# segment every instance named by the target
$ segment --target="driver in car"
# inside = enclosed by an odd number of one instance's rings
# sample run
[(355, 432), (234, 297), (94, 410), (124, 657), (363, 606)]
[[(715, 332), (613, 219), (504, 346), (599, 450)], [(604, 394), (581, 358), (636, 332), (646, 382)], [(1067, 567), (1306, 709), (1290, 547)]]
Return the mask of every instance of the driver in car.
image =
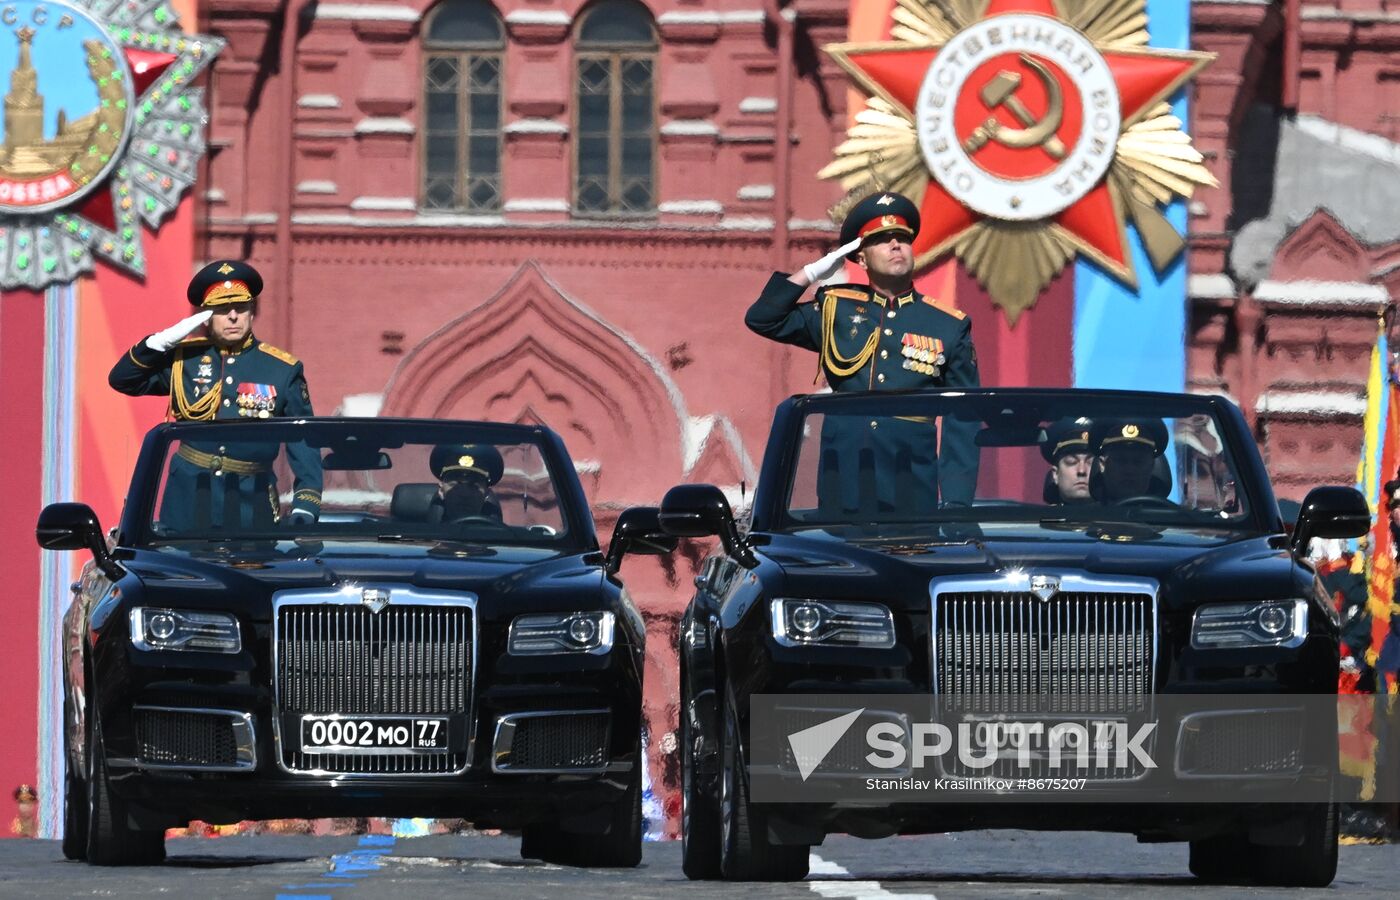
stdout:
[(430, 456), (430, 469), (439, 483), (438, 497), (436, 503), (442, 510), (441, 522), (458, 523), (476, 520), (488, 520), (500, 524), (503, 520), (501, 505), (490, 488), (501, 480), (504, 469), (503, 457), (496, 448), (488, 445), (449, 444), (436, 446)]
[(1168, 433), (1163, 421), (1151, 418), (1122, 418), (1095, 422), (1090, 433), (1090, 443), (1099, 460), (1100, 469), (1091, 480), (1091, 488), (1094, 498), (1104, 503), (1119, 503), (1136, 498), (1165, 497), (1160, 479), (1154, 481), (1154, 468), (1167, 447)]

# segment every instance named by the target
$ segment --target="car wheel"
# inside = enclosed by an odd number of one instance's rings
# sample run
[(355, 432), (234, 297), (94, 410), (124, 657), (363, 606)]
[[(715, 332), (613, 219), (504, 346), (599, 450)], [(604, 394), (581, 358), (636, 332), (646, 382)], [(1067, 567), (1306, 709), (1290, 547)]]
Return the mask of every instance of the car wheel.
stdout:
[(62, 852), (65, 858), (71, 860), (82, 860), (86, 858), (88, 823), (87, 813), (88, 803), (85, 782), (75, 770), (70, 744), (69, 727), (73, 720), (70, 704), (65, 699), (64, 710), (64, 734), (63, 738), (65, 770), (64, 778)]
[(1335, 879), (1338, 861), (1339, 823), (1339, 809), (1336, 803), (1309, 804), (1302, 809), (1303, 840), (1301, 845), (1281, 847), (1256, 847), (1253, 854), (1254, 874), (1260, 883), (1273, 886), (1300, 887), (1326, 887)]
[(538, 823), (526, 826), (522, 829), (521, 856), (526, 859), (538, 859), (549, 863), (577, 867), (602, 868), (632, 868), (640, 864), (642, 853), (641, 779), (645, 758), (638, 739), (634, 756), (635, 763), (624, 795), (612, 806), (606, 831), (581, 835), (566, 832), (553, 823)]
[(779, 845), (769, 842), (765, 817), (750, 803), (747, 773), (739, 748), (739, 728), (736, 712), (726, 698), (725, 706), (720, 783), (721, 870), (724, 878), (733, 881), (795, 881), (806, 877), (809, 869), (809, 847), (805, 845)]
[(160, 863), (165, 858), (164, 829), (138, 829), (130, 826), (125, 802), (110, 792), (104, 752), (98, 726), (94, 721), (88, 742), (87, 813), (88, 821), (86, 859), (91, 864), (104, 866), (148, 865)]
[(691, 696), (687, 687), (683, 696), (680, 728), (682, 764), (682, 852), (683, 872), (690, 880), (713, 880), (721, 877), (721, 835), (718, 800), (713, 793), (712, 786), (703, 786), (696, 770), (695, 751), (695, 736), (689, 723), (689, 715), (684, 708), (686, 701)]

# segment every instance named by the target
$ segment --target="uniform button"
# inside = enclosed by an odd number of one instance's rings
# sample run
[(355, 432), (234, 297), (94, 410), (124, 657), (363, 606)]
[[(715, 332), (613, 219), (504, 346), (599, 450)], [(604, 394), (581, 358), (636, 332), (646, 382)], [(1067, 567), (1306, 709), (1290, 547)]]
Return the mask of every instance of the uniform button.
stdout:
[(226, 383), (232, 385), (233, 381), (231, 376), (225, 378), (226, 382)]
[(896, 317), (896, 314), (894, 310), (890, 310), (887, 314), (887, 317), (892, 319)]
[(888, 351), (886, 350), (881, 350), (881, 359), (888, 359)]
[(870, 423), (870, 427), (873, 429), (878, 429), (878, 421), (872, 420)]
[(882, 373), (877, 375), (877, 381), (881, 383), (885, 382), (885, 375)]
[(230, 400), (224, 398), (223, 402), (223, 406), (225, 407), (229, 407), (230, 405)]
[(227, 451), (225, 446), (220, 446), (218, 451), (220, 455), (224, 455)]
[(227, 360), (230, 365), (236, 362), (237, 357), (231, 356)]
[(892, 330), (888, 328), (886, 328), (883, 333), (887, 336), (891, 336), (892, 334)]

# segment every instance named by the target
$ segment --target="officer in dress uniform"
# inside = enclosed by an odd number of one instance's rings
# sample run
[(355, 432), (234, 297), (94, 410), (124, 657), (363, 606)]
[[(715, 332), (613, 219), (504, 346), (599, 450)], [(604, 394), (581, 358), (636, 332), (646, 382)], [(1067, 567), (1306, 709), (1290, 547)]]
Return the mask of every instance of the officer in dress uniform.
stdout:
[[(199, 271), (188, 285), (187, 300), (201, 311), (137, 343), (113, 366), (108, 381), (115, 390), (128, 395), (169, 395), (168, 418), (178, 421), (249, 420), (281, 416), (303, 417), (314, 415), (301, 362), (291, 354), (256, 339), (251, 331), (263, 279), (250, 264), (233, 260), (215, 260)], [(172, 459), (160, 512), (160, 523), (172, 531), (225, 527), (244, 528), (274, 525), (280, 518), (278, 489), (272, 469), (277, 447), (268, 444), (183, 441)], [(301, 443), (288, 443), (286, 449), (294, 480), (290, 519), (293, 524), (310, 524), (320, 515), (322, 476), (319, 452)]]
[(1101, 502), (1114, 503), (1145, 496), (1166, 497), (1170, 491), (1170, 470), (1160, 471), (1165, 464), (1158, 465), (1168, 445), (1168, 429), (1160, 419), (1135, 417), (1095, 421), (1091, 429), (1090, 443), (1099, 460), (1099, 470), (1090, 478), (1093, 497)]
[[(921, 225), (916, 204), (898, 193), (886, 192), (864, 198), (844, 219), (838, 249), (794, 274), (774, 273), (746, 316), (746, 325), (758, 335), (818, 352), (820, 369), (834, 392), (878, 391), (940, 387), (977, 388), (980, 383), (968, 316), (913, 289), (914, 257), (912, 243)], [(821, 507), (845, 512), (879, 510), (917, 515), (944, 505), (970, 505), (975, 491), (978, 463), (974, 422), (945, 421), (940, 461), (935, 422), (927, 419), (829, 419), (823, 424), (819, 493)], [(839, 274), (848, 258), (866, 269), (871, 285), (837, 284), (819, 286), (814, 303), (798, 303), (807, 286)]]
[(1092, 502), (1090, 483), (1096, 459), (1090, 447), (1091, 420), (1085, 417), (1073, 418), (1065, 417), (1045, 427), (1045, 439), (1040, 446), (1041, 454), (1051, 467), (1047, 473), (1043, 494), (1047, 504), (1076, 504)]

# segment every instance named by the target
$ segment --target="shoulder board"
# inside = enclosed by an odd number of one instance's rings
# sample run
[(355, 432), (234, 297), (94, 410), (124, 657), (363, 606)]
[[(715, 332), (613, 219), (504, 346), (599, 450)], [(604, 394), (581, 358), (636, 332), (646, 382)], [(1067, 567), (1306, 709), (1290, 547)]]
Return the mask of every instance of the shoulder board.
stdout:
[(295, 365), (299, 363), (298, 358), (284, 350), (273, 346), (265, 342), (258, 343), (258, 349), (264, 353), (277, 359), (289, 365)]
[(826, 296), (838, 299), (857, 301), (864, 302), (870, 300), (870, 294), (866, 291), (852, 287), (830, 287), (825, 290)]
[(946, 314), (960, 321), (967, 318), (967, 314), (957, 309), (942, 304), (927, 296), (921, 295), (921, 301)]

